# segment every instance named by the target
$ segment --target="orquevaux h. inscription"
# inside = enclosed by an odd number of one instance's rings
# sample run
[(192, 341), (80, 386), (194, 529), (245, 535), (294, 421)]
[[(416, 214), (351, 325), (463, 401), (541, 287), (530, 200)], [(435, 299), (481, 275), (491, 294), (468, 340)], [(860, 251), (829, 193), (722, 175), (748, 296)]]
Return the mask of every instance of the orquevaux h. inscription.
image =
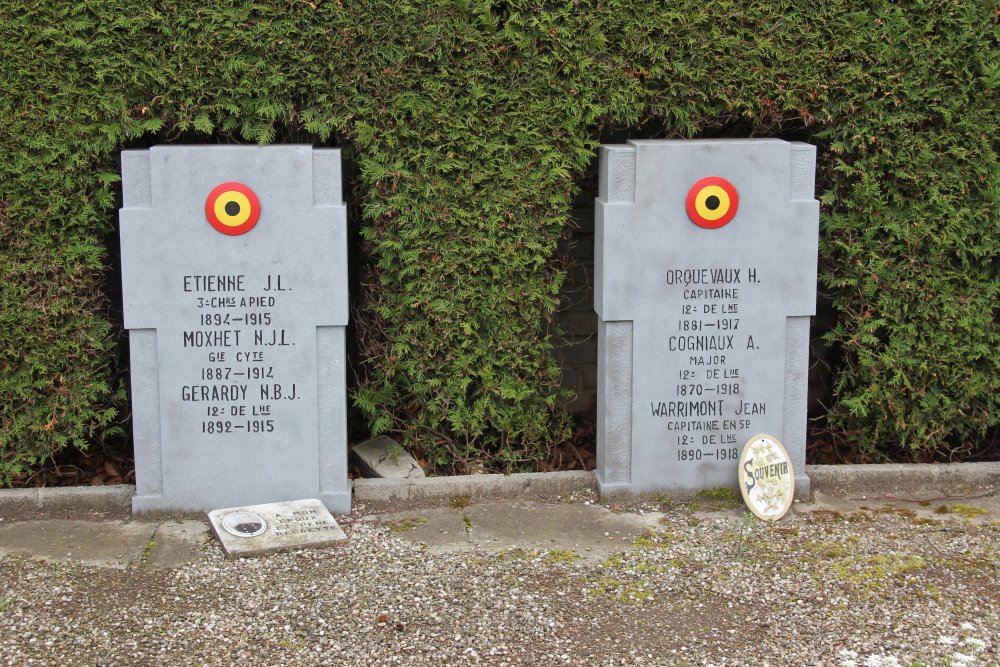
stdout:
[(738, 434), (752, 428), (752, 415), (766, 415), (767, 401), (743, 401), (744, 389), (739, 360), (749, 353), (758, 351), (761, 345), (747, 329), (747, 317), (740, 318), (740, 303), (761, 283), (758, 266), (744, 267), (699, 267), (666, 271), (663, 290), (668, 298), (680, 298), (674, 332), (664, 332), (665, 351), (672, 353), (677, 369), (676, 376), (665, 383), (666, 396), (649, 402), (651, 416), (665, 420), (662, 427), (675, 436), (677, 462), (708, 460), (733, 461), (739, 458)]
[[(687, 492), (722, 486), (736, 488), (740, 446), (754, 433), (776, 433), (785, 441), (798, 470), (804, 470), (806, 386), (809, 317), (815, 309), (818, 204), (813, 197), (814, 147), (776, 140), (699, 140), (695, 141), (638, 141), (602, 148), (600, 186), (595, 225), (595, 309), (598, 315), (598, 480), (602, 493)], [(798, 481), (800, 490), (809, 491), (804, 473)]]
[(137, 487), (133, 510), (207, 510), (218, 507), (317, 497), (335, 511), (349, 512), (350, 494), (347, 472), (344, 327), (347, 323), (346, 210), (341, 200), (340, 151), (298, 146), (165, 146), (122, 154), (124, 203), (121, 213), (122, 272), (125, 324), (130, 333), (133, 415)]

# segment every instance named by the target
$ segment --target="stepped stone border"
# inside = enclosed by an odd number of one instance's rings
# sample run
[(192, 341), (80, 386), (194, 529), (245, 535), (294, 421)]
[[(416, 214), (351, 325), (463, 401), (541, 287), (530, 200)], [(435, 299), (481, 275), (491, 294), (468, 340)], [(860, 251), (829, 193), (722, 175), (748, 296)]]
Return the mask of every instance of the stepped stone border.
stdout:
[(833, 495), (890, 494), (896, 493), (917, 494), (929, 489), (955, 495), (978, 493), (1000, 489), (1000, 462), (981, 462), (976, 463), (928, 464), (880, 464), (824, 465), (807, 466), (807, 473), (811, 480), (813, 490)]
[(65, 511), (116, 512), (130, 512), (135, 489), (134, 485), (123, 484), (107, 486), (46, 487), (26, 489), (0, 489), (0, 509), (11, 513), (21, 511), (35, 513), (39, 512), (52, 513)]
[(551, 496), (564, 495), (596, 488), (596, 480), (593, 471), (569, 471), (548, 473), (489, 474), (405, 479), (354, 479), (354, 499), (359, 502), (410, 502), (434, 499), (444, 499), (456, 496), (468, 496), (472, 498), (515, 498), (523, 496)]
[[(807, 466), (813, 492), (835, 495), (918, 495), (928, 490), (957, 496), (1000, 491), (1000, 461), (983, 463), (829, 465)], [(354, 479), (354, 500), (363, 503), (404, 503), (464, 496), (474, 499), (497, 498), (515, 498), (531, 496), (551, 497), (597, 489), (593, 471), (569, 471), (549, 473), (492, 474), (404, 479)], [(132, 484), (97, 487), (92, 486), (0, 490), (0, 509), (9, 515), (21, 512), (29, 514), (77, 511), (100, 512), (129, 512), (135, 488)]]

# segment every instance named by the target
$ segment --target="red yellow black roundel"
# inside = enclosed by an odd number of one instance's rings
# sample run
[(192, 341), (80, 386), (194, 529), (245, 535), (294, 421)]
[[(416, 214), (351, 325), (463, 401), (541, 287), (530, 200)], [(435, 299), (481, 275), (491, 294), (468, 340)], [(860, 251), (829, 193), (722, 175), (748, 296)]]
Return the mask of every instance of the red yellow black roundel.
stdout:
[(715, 176), (710, 176), (701, 179), (692, 186), (688, 192), (686, 200), (686, 207), (688, 215), (695, 224), (703, 228), (714, 229), (720, 228), (730, 222), (737, 212), (739, 200), (735, 187), (726, 179)]
[(223, 234), (235, 236), (246, 233), (256, 225), (260, 214), (260, 206), (259, 201), (254, 192), (244, 184), (237, 182), (225, 182), (214, 188), (206, 199), (205, 206), (206, 216), (212, 227)]

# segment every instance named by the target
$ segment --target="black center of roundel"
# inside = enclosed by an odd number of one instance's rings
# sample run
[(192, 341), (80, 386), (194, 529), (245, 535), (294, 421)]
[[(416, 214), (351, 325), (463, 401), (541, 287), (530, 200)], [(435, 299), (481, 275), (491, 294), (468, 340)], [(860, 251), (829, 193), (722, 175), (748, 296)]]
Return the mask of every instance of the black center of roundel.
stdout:
[(234, 216), (238, 215), (240, 211), (240, 204), (234, 201), (230, 201), (225, 204), (225, 212), (230, 216)]
[[(707, 209), (714, 211), (719, 207), (721, 203), (719, 197), (712, 195), (705, 199), (705, 205)], [(227, 212), (229, 211), (228, 204), (227, 205)]]

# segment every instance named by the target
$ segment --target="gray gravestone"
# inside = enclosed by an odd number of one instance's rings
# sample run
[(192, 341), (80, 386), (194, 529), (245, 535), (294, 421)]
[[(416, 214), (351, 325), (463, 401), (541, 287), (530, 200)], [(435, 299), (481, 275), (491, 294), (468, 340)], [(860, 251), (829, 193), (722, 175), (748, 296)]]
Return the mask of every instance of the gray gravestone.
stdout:
[(344, 328), (348, 321), (346, 211), (341, 196), (340, 150), (315, 150), (308, 146), (166, 146), (122, 152), (123, 207), (120, 213), (124, 320), (130, 336), (133, 420), (137, 486), (132, 510), (197, 510), (315, 497), (336, 513), (351, 511), (347, 468)]
[(743, 445), (756, 433), (772, 434), (784, 444), (795, 466), (797, 493), (809, 495), (805, 458), (809, 320), (815, 308), (819, 205), (814, 199), (814, 146), (769, 139), (749, 140), (633, 141), (625, 145), (602, 147), (595, 233), (595, 309), (598, 315), (598, 482), (601, 493), (694, 492), (700, 489), (737, 486), (737, 465)]

